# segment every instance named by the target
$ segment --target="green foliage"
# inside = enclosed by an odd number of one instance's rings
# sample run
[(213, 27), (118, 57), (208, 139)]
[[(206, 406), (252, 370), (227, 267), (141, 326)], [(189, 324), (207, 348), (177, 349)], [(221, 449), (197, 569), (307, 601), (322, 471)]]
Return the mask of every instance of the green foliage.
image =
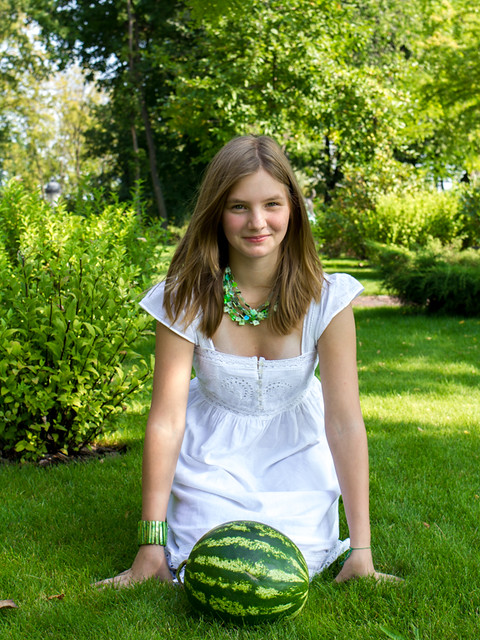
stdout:
[(27, 30), (25, 14), (30, 4), (28, 0), (0, 0), (0, 14), (3, 18), (0, 25), (0, 40), (1, 54), (0, 77), (0, 177), (4, 167), (4, 158), (9, 152), (12, 143), (20, 134), (17, 129), (18, 122), (22, 117), (25, 104), (23, 99), (28, 93), (25, 80), (26, 76), (33, 75), (40, 81), (45, 76), (46, 68), (42, 53), (34, 47), (32, 40), (32, 33)]
[(329, 257), (338, 257), (342, 255), (353, 256), (361, 258), (366, 257), (366, 248), (362, 231), (361, 216), (360, 212), (354, 207), (340, 208), (336, 206), (322, 206), (320, 211), (312, 228), (315, 238), (322, 253)]
[[(305, 187), (329, 203), (356, 175), (386, 174), (390, 188), (399, 166), (406, 167), (405, 177), (427, 177), (430, 183), (478, 170), (478, 51), (480, 24), (478, 9), (465, 0), (409, 0), (369, 0), (331, 3), (324, 0), (242, 0), (177, 0), (172, 2), (108, 0), (100, 2), (61, 0), (37, 0), (33, 2), (0, 0), (5, 14), (15, 18), (0, 28), (8, 69), (3, 84), (24, 89), (21, 104), (15, 95), (0, 101), (0, 149), (5, 136), (3, 165), (8, 174), (46, 183), (53, 167), (66, 192), (86, 173), (110, 190), (114, 187), (122, 200), (129, 200), (139, 178), (144, 182), (150, 215), (164, 217), (166, 208), (169, 221), (180, 225), (188, 212), (188, 205), (206, 163), (226, 140), (243, 133), (266, 133), (277, 137), (302, 177)], [(68, 94), (55, 92), (61, 132), (53, 147), (43, 118), (30, 107), (52, 97), (41, 82), (33, 93), (36, 74), (18, 74), (33, 63), (18, 11), (23, 7), (44, 45), (37, 58), (49, 55), (54, 67), (66, 67), (75, 59), (104, 92), (100, 105), (93, 99), (68, 105)]]
[(430, 0), (425, 5), (425, 25), (424, 36), (418, 47), (418, 63), (415, 74), (412, 78), (412, 91), (418, 95), (414, 118), (416, 122), (418, 141), (422, 140), (421, 129), (423, 129), (423, 162), (429, 163), (438, 177), (472, 172), (479, 169), (480, 111), (479, 91), (480, 87), (480, 60), (477, 54), (480, 44), (480, 14), (478, 4), (463, 0), (436, 1)]
[[(273, 135), (284, 146), (295, 167), (308, 176), (309, 185), (327, 197), (335, 188), (347, 164), (359, 165), (370, 161), (379, 142), (386, 137), (393, 110), (393, 99), (378, 70), (357, 65), (357, 55), (368, 38), (366, 27), (359, 27), (354, 19), (355, 9), (345, 4), (296, 0), (286, 3), (275, 0), (260, 3), (250, 0), (219, 15), (203, 16), (194, 39), (196, 53), (183, 61), (172, 85), (172, 93), (163, 110), (171, 128), (182, 133), (182, 142), (189, 140), (199, 147), (198, 159), (206, 161), (232, 136), (251, 133)], [(191, 30), (194, 25), (185, 19), (185, 28)]]
[(0, 448), (6, 456), (33, 459), (59, 451), (68, 454), (79, 450), (108, 429), (110, 417), (125, 408), (125, 400), (150, 376), (151, 366), (132, 349), (150, 332), (150, 320), (138, 311), (137, 298), (144, 249), (134, 249), (139, 226), (134, 212), (124, 207), (108, 206), (98, 215), (85, 208), (83, 215), (67, 213), (61, 205), (55, 209), (34, 195), (27, 194), (18, 184), (12, 184), (3, 194), (0, 204), (0, 266), (3, 280), (0, 296)]
[[(93, 109), (105, 98), (95, 87), (93, 83), (86, 83), (83, 72), (76, 66), (72, 66), (61, 73), (56, 69), (50, 69), (48, 77), (43, 77), (34, 69), (23, 72), (21, 87), (15, 91), (15, 98), (3, 113), (9, 124), (9, 144), (0, 150), (0, 164), (3, 171), (0, 180), (3, 186), (14, 176), (21, 176), (23, 184), (34, 190), (40, 187), (44, 188), (52, 178), (59, 182), (63, 195), (72, 193), (86, 176), (96, 176), (101, 172), (106, 159), (87, 153), (86, 132), (96, 124), (92, 116)], [(37, 39), (33, 44), (40, 49), (40, 44)]]
[(465, 237), (464, 242), (465, 246), (480, 246), (480, 187), (470, 186), (466, 186), (459, 190), (460, 200), (460, 210), (464, 220)]
[(480, 316), (480, 253), (473, 249), (459, 250), (460, 242), (453, 246), (444, 247), (438, 242), (430, 242), (428, 246), (420, 250), (413, 251), (399, 247), (376, 247), (377, 257), (384, 280), (388, 288), (404, 302), (425, 307), (428, 311), (471, 316)]
[(389, 16), (395, 15), (396, 38), (392, 43), (390, 20), (378, 20), (378, 0), (362, 3), (331, 3), (321, 0), (264, 1), (246, 0), (203, 2), (191, 0), (163, 4), (150, 0), (138, 3), (109, 0), (101, 3), (39, 0), (32, 10), (53, 55), (65, 64), (74, 57), (90, 73), (99, 72), (98, 81), (109, 93), (110, 102), (97, 108), (98, 123), (89, 139), (93, 153), (109, 157), (101, 178), (118, 185), (123, 197), (129, 197), (135, 180), (141, 178), (149, 187), (152, 154), (156, 159), (170, 220), (180, 224), (186, 208), (185, 196), (192, 194), (207, 160), (232, 136), (248, 133), (273, 134), (286, 149), (295, 167), (308, 177), (309, 187), (330, 198), (348, 168), (370, 163), (379, 144), (391, 143), (392, 134), (401, 124), (398, 114), (402, 112), (400, 90), (393, 91), (392, 77), (398, 78), (403, 56), (401, 49), (410, 32), (399, 25), (416, 23), (417, 14), (389, 1)]
[(316, 223), (316, 235), (323, 244), (324, 251), (329, 255), (351, 254), (361, 257), (368, 255), (368, 247), (371, 242), (399, 245), (408, 248), (419, 246), (426, 246), (431, 239), (437, 239), (445, 246), (460, 237), (471, 242), (471, 226), (463, 213), (458, 193), (421, 190), (412, 193), (388, 193), (384, 195), (378, 195), (374, 201), (361, 193), (352, 192), (344, 199), (339, 198), (330, 207), (324, 207)]
[(427, 191), (422, 191), (411, 194), (386, 194), (378, 197), (375, 209), (364, 222), (365, 234), (367, 238), (388, 244), (395, 244), (410, 247), (417, 245), (424, 246), (430, 238), (437, 238), (444, 244), (449, 243), (461, 234), (463, 230), (463, 221), (459, 213), (459, 203), (457, 195), (449, 192)]

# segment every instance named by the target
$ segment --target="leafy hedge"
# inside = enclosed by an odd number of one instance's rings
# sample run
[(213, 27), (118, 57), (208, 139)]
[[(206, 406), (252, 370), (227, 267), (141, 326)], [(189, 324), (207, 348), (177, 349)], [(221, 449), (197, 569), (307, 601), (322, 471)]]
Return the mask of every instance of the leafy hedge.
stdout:
[(468, 247), (473, 246), (480, 247), (480, 186), (476, 187), (468, 185), (459, 190), (461, 213), (464, 220), (464, 246)]
[(348, 254), (363, 258), (368, 256), (369, 243), (373, 242), (402, 246), (410, 249), (419, 246), (424, 247), (433, 239), (437, 239), (445, 246), (460, 238), (465, 246), (480, 245), (480, 192), (472, 188), (464, 188), (449, 192), (439, 192), (426, 190), (403, 194), (390, 193), (378, 196), (375, 202), (364, 202), (360, 196), (355, 203), (348, 199), (339, 199), (328, 207), (323, 207), (318, 217), (314, 230), (324, 253), (331, 256), (343, 254)]
[(151, 363), (144, 360), (134, 349), (151, 331), (151, 321), (138, 310), (137, 299), (140, 289), (141, 268), (139, 262), (145, 265), (143, 243), (138, 240), (139, 227), (134, 213), (126, 208), (112, 205), (100, 212), (88, 211), (83, 215), (71, 215), (60, 206), (55, 208), (13, 183), (2, 194), (0, 201), (0, 270), (2, 281), (0, 292), (0, 453), (11, 458), (33, 459), (59, 451), (68, 454), (78, 451), (110, 428), (112, 416), (123, 409), (125, 401), (151, 376)]
[(379, 265), (385, 283), (389, 290), (397, 296), (405, 303), (420, 305), (432, 312), (440, 312), (470, 316), (480, 316), (480, 251), (472, 249), (460, 250), (459, 244), (443, 248), (438, 241), (429, 243), (423, 250), (412, 251), (405, 248), (392, 246), (388, 247), (376, 245), (370, 248), (376, 253), (376, 260)]

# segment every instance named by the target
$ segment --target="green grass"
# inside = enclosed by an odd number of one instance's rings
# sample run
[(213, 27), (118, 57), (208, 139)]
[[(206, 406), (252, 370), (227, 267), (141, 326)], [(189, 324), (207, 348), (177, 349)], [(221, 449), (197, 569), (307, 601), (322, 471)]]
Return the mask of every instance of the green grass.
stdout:
[(383, 285), (380, 273), (378, 269), (367, 262), (356, 259), (346, 258), (330, 259), (332, 258), (322, 258), (322, 262), (324, 269), (327, 273), (344, 272), (349, 273), (360, 281), (366, 289), (362, 295), (385, 295), (389, 293)]
[[(401, 584), (383, 584), (361, 581), (338, 586), (332, 582), (335, 566), (313, 580), (308, 605), (296, 621), (243, 630), (196, 617), (188, 608), (182, 590), (151, 582), (123, 591), (96, 592), (89, 583), (127, 568), (135, 555), (135, 526), (140, 514), (142, 441), (149, 396), (147, 388), (118, 422), (116, 437), (129, 445), (126, 454), (47, 468), (13, 465), (0, 466), (2, 497), (0, 504), (0, 599), (14, 599), (19, 609), (0, 609), (0, 638), (7, 640), (84, 639), (199, 639), (363, 640), (368, 639), (476, 640), (480, 639), (480, 565), (478, 552), (480, 540), (480, 389), (478, 384), (480, 363), (480, 320), (426, 316), (401, 308), (357, 308), (358, 354), (362, 403), (369, 436), (371, 464), (371, 506), (374, 557), (378, 570), (396, 573), (406, 580)], [(346, 262), (325, 269), (353, 272)], [(64, 599), (47, 599), (63, 593)], [(364, 283), (362, 274), (353, 273)], [(373, 271), (369, 281), (376, 282)]]

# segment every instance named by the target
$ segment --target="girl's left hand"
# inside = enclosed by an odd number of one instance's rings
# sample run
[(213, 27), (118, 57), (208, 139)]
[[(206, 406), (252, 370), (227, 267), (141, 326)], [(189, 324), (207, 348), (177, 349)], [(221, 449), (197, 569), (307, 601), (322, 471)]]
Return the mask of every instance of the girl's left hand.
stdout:
[(370, 549), (357, 549), (352, 551), (345, 561), (341, 570), (334, 580), (339, 583), (347, 581), (352, 579), (364, 577), (373, 577), (378, 581), (393, 581), (400, 582), (403, 580), (393, 575), (381, 573), (376, 571), (373, 564), (372, 554)]

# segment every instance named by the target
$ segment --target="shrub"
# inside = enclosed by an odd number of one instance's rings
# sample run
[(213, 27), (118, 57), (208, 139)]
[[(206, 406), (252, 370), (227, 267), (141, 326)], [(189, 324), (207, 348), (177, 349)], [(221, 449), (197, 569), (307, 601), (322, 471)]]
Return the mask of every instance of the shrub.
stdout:
[(131, 244), (135, 245), (138, 226), (134, 213), (126, 208), (112, 205), (99, 214), (79, 216), (67, 213), (62, 207), (52, 207), (34, 195), (28, 194), (16, 183), (8, 187), (0, 201), (0, 267), (3, 281), (0, 294), (0, 449), (4, 456), (31, 459), (60, 451), (68, 455), (77, 451), (111, 428), (111, 417), (124, 408), (125, 400), (135, 392), (151, 374), (151, 362), (146, 362), (132, 348), (151, 332), (151, 321), (137, 309), (137, 299), (141, 269), (132, 258)]
[(474, 249), (460, 250), (458, 242), (452, 246), (444, 247), (438, 242), (431, 242), (423, 250), (413, 251), (400, 247), (375, 247), (377, 259), (386, 286), (404, 302), (423, 306), (429, 311), (473, 316), (480, 315), (480, 253)]
[(366, 245), (364, 241), (360, 223), (360, 214), (355, 208), (351, 208), (339, 210), (334, 206), (324, 206), (320, 210), (312, 229), (316, 242), (321, 252), (329, 257), (337, 257), (342, 255), (353, 256), (361, 258), (366, 257)]
[(367, 239), (387, 244), (401, 245), (410, 248), (417, 246), (424, 246), (433, 238), (440, 240), (442, 244), (449, 244), (463, 232), (463, 218), (459, 213), (459, 200), (456, 193), (448, 192), (420, 191), (413, 194), (404, 195), (394, 194), (381, 195), (377, 200), (375, 211), (370, 213), (363, 223), (364, 232)]
[(461, 214), (464, 220), (464, 227), (465, 231), (464, 238), (464, 246), (468, 247), (473, 246), (480, 246), (480, 188), (475, 186), (465, 185), (459, 190), (460, 202), (460, 208)]
[(312, 230), (318, 245), (323, 253), (331, 257), (343, 255), (353, 255), (359, 257), (366, 257), (365, 244), (361, 227), (361, 218), (374, 207), (374, 203), (369, 194), (370, 189), (366, 181), (360, 179), (356, 180), (347, 180), (348, 186), (344, 189), (339, 189), (334, 201), (328, 204), (316, 202), (314, 204), (317, 213), (315, 222), (312, 226)]
[(378, 196), (375, 203), (366, 206), (361, 201), (359, 207), (349, 201), (347, 207), (338, 202), (324, 209), (320, 215), (316, 226), (316, 234), (323, 244), (323, 250), (327, 255), (352, 254), (358, 257), (367, 257), (369, 242), (392, 244), (409, 248), (416, 246), (425, 246), (430, 240), (435, 238), (446, 244), (453, 242), (456, 238), (467, 236), (469, 231), (465, 216), (461, 211), (459, 195), (455, 192), (418, 191), (412, 193), (402, 194), (391, 193)]

